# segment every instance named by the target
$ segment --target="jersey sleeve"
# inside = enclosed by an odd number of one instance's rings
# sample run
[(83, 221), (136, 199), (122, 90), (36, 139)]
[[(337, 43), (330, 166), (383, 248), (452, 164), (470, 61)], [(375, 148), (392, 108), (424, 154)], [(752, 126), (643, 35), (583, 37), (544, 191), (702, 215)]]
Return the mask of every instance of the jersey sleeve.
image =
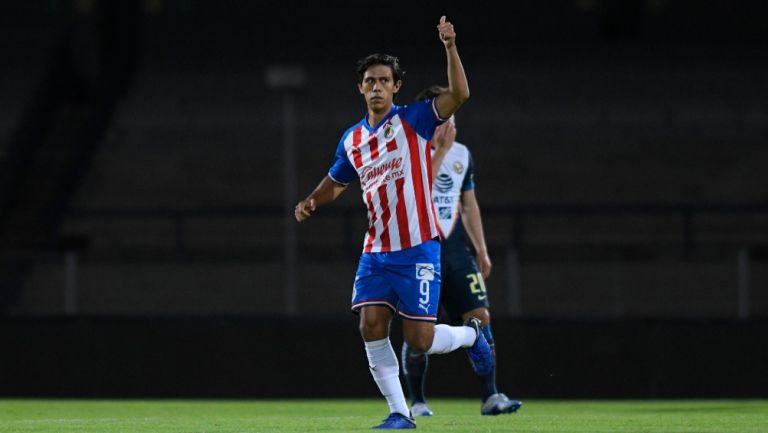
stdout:
[(471, 153), (468, 153), (468, 164), (462, 184), (461, 190), (462, 192), (472, 190), (475, 188), (474, 175), (474, 166), (473, 159)]
[(350, 162), (345, 150), (344, 142), (347, 134), (345, 134), (340, 141), (337, 147), (333, 164), (329, 170), (328, 175), (335, 182), (341, 184), (346, 185), (358, 177), (358, 174)]
[(435, 98), (415, 102), (404, 107), (402, 116), (408, 123), (414, 127), (418, 135), (428, 140), (432, 139), (436, 127), (448, 120), (440, 117), (434, 105)]

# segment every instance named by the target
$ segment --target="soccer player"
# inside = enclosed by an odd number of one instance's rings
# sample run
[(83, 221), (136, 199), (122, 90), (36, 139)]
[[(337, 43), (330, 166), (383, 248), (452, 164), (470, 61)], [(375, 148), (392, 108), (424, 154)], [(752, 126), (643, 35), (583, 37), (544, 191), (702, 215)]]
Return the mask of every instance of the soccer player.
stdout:
[(374, 53), (358, 62), (358, 90), (366, 101), (367, 115), (344, 133), (338, 145), (333, 166), (311, 194), (297, 204), (294, 217), (300, 222), (310, 217), (317, 208), (335, 200), (356, 177), (360, 180), (363, 201), (368, 209), (369, 224), (353, 287), (351, 310), (359, 314), (359, 326), (372, 376), (389, 406), (390, 414), (376, 429), (400, 429), (415, 428), (400, 382), (398, 359), (389, 340), (390, 324), (396, 312), (402, 317), (404, 338), (414, 350), (430, 354), (448, 353), (461, 347), (466, 347), (478, 374), (487, 374), (492, 366), (492, 355), (477, 318), (471, 318), (462, 326), (436, 325), (440, 285), (440, 249), (438, 224), (431, 198), (432, 176), (429, 143), (437, 126), (449, 118), (469, 96), (469, 88), (456, 46), (454, 26), (443, 16), (436, 27), (447, 56), (448, 90), (434, 98), (405, 106), (394, 105), (394, 98), (401, 88), (404, 73), (396, 57)]
[[(493, 362), (490, 371), (478, 375), (481, 381), (482, 395), (481, 415), (496, 415), (515, 412), (523, 405), (520, 401), (510, 399), (504, 394), (498, 392), (496, 384), (494, 340), (490, 324), (489, 302), (484, 280), (490, 276), (492, 264), (487, 252), (480, 213), (474, 190), (474, 175), (471, 154), (466, 146), (455, 141), (456, 134), (455, 119), (453, 115), (448, 121), (437, 128), (432, 141), (432, 174), (434, 182), (432, 199), (436, 208), (443, 241), (441, 248), (441, 261), (442, 281), (440, 302), (446, 312), (448, 321), (453, 322), (475, 317), (480, 319), (483, 333), (492, 350)], [(406, 341), (402, 348), (402, 364), (412, 402), (411, 412), (412, 416), (430, 416), (434, 414), (425, 402), (424, 387), (428, 362), (428, 355), (413, 348)], [(432, 86), (419, 93), (416, 100), (429, 100), (448, 90), (444, 87)], [(465, 232), (475, 252), (474, 258), (465, 240)]]

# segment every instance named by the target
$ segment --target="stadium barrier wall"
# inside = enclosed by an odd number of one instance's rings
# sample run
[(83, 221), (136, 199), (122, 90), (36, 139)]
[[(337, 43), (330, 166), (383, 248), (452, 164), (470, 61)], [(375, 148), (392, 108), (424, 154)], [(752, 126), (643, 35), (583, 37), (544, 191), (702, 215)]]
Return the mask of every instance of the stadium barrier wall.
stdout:
[[(6, 397), (147, 398), (285, 398), (378, 397), (378, 392), (368, 372), (363, 346), (357, 332), (357, 319), (351, 315), (337, 318), (229, 318), (122, 318), (108, 317), (50, 318), (7, 318), (0, 320), (0, 340), (4, 343), (0, 360), (0, 395)], [(499, 388), (514, 398), (722, 398), (768, 397), (768, 376), (763, 373), (768, 360), (768, 321), (632, 320), (517, 320), (496, 320)], [(479, 386), (462, 352), (430, 357), (427, 396), (470, 398), (479, 394)], [(401, 343), (399, 321), (393, 325), (393, 340), (397, 352)]]

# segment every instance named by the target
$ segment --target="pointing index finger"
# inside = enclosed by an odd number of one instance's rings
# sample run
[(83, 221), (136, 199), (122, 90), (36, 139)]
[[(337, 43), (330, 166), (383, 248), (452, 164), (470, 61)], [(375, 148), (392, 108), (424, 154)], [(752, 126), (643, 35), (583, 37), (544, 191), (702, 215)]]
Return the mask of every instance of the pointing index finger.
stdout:
[(444, 24), (446, 21), (446, 16), (444, 15), (442, 16), (441, 16), (440, 20), (440, 24)]

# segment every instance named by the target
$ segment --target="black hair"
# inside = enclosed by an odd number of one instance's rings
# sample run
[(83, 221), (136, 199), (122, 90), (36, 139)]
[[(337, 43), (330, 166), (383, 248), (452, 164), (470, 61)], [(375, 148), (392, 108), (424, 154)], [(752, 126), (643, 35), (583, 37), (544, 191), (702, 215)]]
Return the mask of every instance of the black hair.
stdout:
[(372, 54), (358, 61), (357, 66), (358, 83), (362, 83), (364, 75), (367, 69), (375, 65), (382, 65), (389, 66), (391, 69), (393, 74), (393, 78), (395, 82), (402, 80), (405, 74), (405, 71), (401, 69), (398, 58), (392, 55), (376, 53), (377, 54)]
[(416, 96), (416, 100), (418, 101), (431, 99), (439, 95), (448, 91), (448, 88), (443, 86), (437, 85), (433, 85), (420, 91)]

